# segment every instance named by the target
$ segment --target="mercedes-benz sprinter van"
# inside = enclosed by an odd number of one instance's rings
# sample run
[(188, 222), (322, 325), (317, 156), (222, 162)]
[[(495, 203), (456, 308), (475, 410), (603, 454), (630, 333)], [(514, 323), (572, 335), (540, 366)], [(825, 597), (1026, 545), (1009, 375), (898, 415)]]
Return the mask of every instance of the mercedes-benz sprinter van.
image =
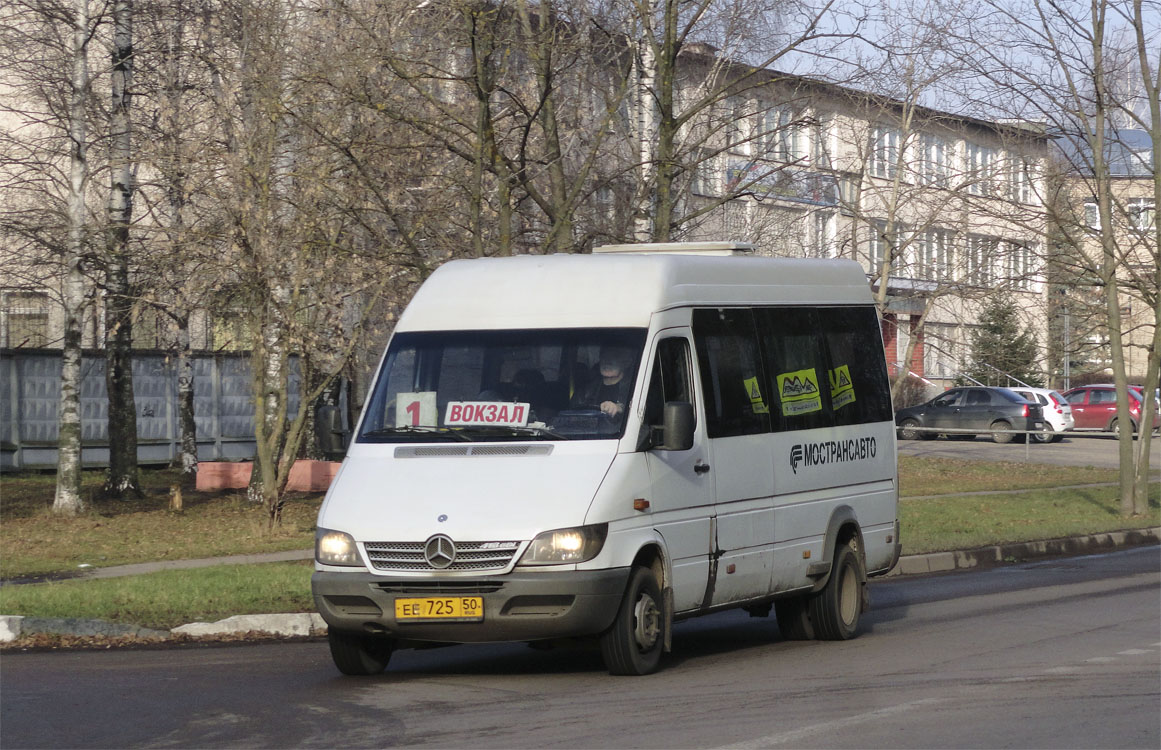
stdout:
[(676, 620), (736, 607), (775, 617), (786, 639), (849, 639), (857, 633), (867, 577), (886, 573), (899, 558), (895, 432), (880, 328), (864, 271), (853, 261), (751, 257), (747, 247), (724, 242), (606, 247), (588, 255), (525, 256), (451, 261), (429, 276), (398, 321), (344, 462), (319, 512), (313, 587), (316, 606), (327, 623), (333, 661), (347, 675), (383, 671), (394, 648), (411, 645), (595, 637), (610, 673), (645, 674), (656, 670)]

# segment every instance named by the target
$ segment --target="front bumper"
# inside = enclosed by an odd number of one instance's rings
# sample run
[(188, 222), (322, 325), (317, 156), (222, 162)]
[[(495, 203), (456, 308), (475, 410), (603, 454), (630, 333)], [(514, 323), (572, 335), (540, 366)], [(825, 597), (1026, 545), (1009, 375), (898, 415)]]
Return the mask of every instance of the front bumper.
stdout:
[[(312, 576), (312, 590), (316, 608), (332, 630), (389, 635), (402, 640), (462, 643), (533, 640), (591, 635), (603, 632), (612, 624), (628, 581), (628, 567), (597, 571), (571, 571), (555, 573), (519, 573), (475, 579), (455, 578), (387, 578), (362, 571), (350, 572), (315, 571)], [(482, 622), (398, 622), (395, 615), (395, 599), (421, 597), (482, 596), (485, 614)]]

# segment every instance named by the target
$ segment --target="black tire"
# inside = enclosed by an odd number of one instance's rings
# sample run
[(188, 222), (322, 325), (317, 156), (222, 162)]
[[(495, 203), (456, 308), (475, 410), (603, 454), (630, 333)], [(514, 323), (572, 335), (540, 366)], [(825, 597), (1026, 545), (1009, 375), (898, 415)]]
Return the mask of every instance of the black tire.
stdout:
[(823, 589), (809, 600), (809, 614), (816, 638), (820, 640), (848, 640), (856, 636), (863, 605), (863, 587), (865, 579), (862, 558), (849, 542), (837, 548), (829, 580)]
[(599, 637), (603, 660), (611, 675), (645, 675), (654, 672), (658, 667), (664, 646), (664, 604), (656, 577), (652, 569), (638, 566), (633, 568), (618, 612), (611, 627)]
[(357, 676), (377, 675), (386, 668), (394, 647), (394, 641), (388, 638), (340, 632), (328, 630), (328, 640), (333, 661), (340, 672), (346, 675)]
[(917, 420), (909, 418), (902, 421), (899, 426), (899, 438), (903, 440), (916, 440), (920, 439), (922, 434), (918, 431), (919, 424)]
[(1045, 422), (1043, 430), (1039, 433), (1035, 433), (1030, 436), (1034, 443), (1044, 443), (1057, 442), (1059, 438), (1051, 425)]
[(775, 601), (774, 603), (776, 618), (780, 632), (785, 640), (811, 640), (815, 638), (814, 628), (810, 618), (808, 601), (807, 597), (794, 597)]
[(998, 444), (1006, 444), (1012, 442), (1014, 436), (1007, 432), (1002, 432), (1012, 428), (1005, 422), (998, 420), (993, 422), (990, 426), (993, 441)]
[[(1120, 431), (1119, 420), (1115, 419), (1110, 424), (1109, 429), (1113, 434), (1115, 436), (1119, 438)], [(1137, 426), (1131, 419), (1130, 422), (1133, 438), (1136, 439), (1137, 431)]]

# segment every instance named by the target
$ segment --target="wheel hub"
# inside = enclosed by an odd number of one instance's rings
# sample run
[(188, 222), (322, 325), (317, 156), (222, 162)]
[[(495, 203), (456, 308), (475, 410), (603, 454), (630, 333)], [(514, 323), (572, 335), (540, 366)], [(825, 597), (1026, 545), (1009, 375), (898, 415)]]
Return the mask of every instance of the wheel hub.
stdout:
[(637, 601), (634, 612), (635, 620), (634, 637), (640, 649), (647, 652), (657, 643), (661, 630), (661, 613), (652, 597), (644, 593)]

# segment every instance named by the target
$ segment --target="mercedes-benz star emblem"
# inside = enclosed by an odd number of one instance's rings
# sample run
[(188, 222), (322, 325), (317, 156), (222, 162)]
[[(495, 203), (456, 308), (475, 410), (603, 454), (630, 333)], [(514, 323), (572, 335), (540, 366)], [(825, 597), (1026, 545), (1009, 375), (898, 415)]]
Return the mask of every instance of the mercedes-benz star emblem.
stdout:
[(456, 550), (455, 545), (451, 538), (442, 534), (438, 534), (429, 538), (425, 543), (424, 552), (426, 561), (434, 568), (445, 569), (452, 565), (456, 556)]

